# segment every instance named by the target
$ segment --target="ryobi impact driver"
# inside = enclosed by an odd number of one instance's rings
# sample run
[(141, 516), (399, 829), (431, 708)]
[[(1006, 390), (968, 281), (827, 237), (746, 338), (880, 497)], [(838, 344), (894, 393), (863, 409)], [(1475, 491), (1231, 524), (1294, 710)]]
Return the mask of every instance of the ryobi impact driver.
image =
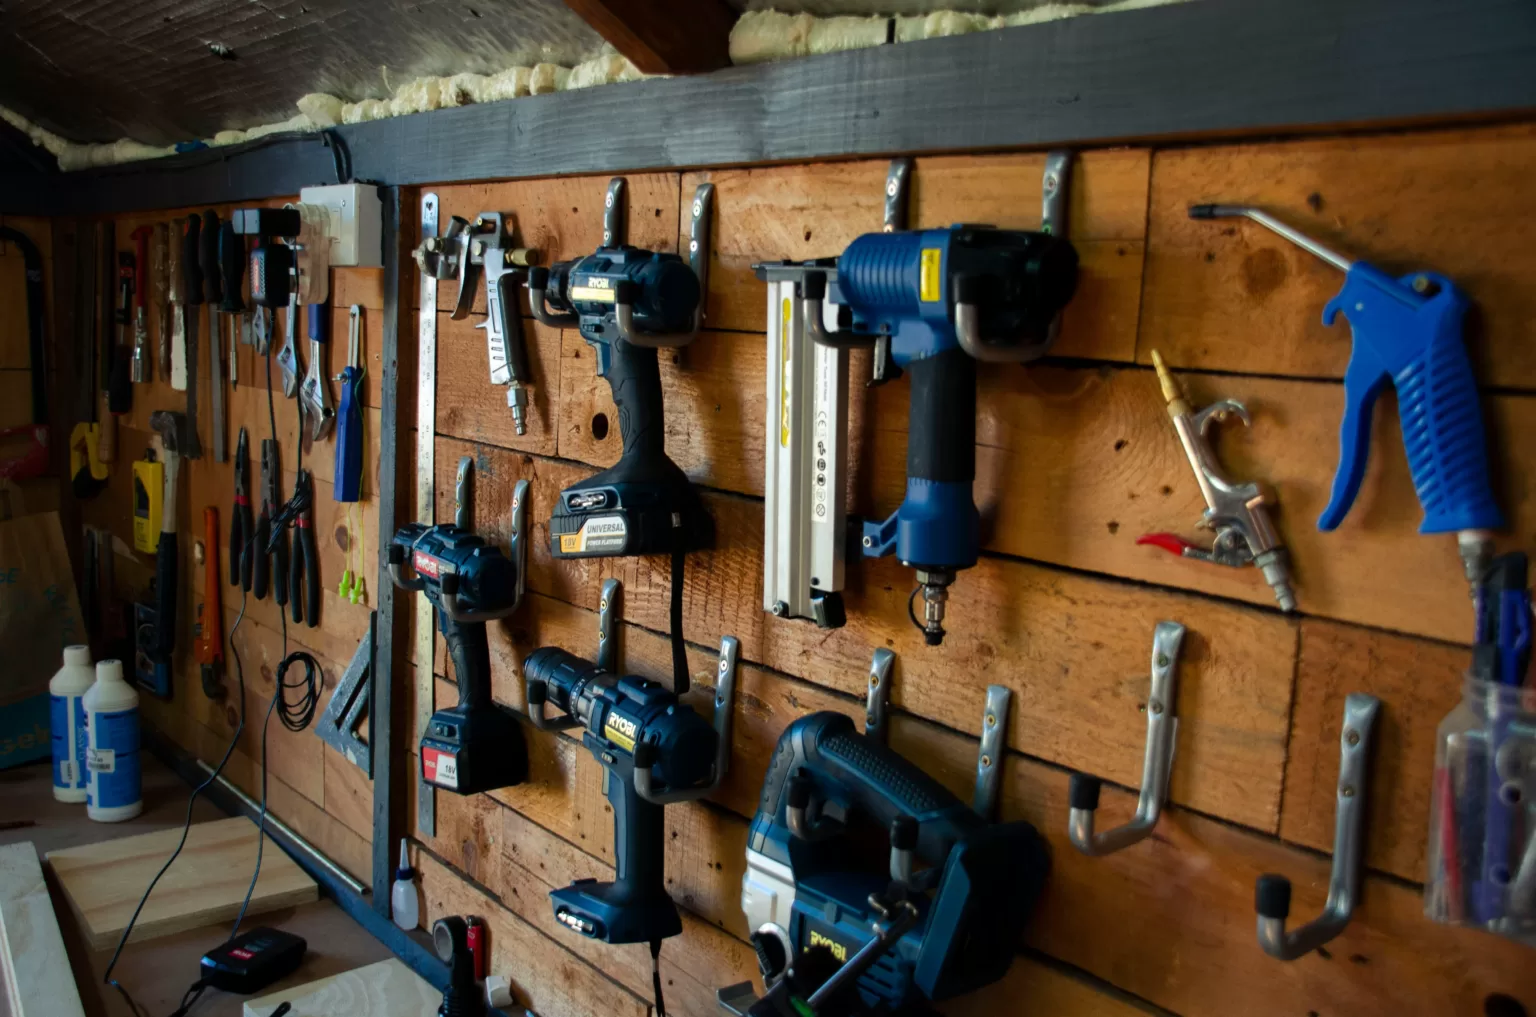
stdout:
[[(455, 707), (435, 711), (420, 745), (422, 780), (437, 787), (465, 795), (519, 784), (527, 777), (527, 753), (522, 729), (515, 717), (492, 702), (486, 623), (512, 615), (523, 598), (526, 569), (526, 545), (521, 536), (528, 482), (519, 480), (514, 495), (511, 557), (476, 534), (452, 524), (410, 523), (396, 532), (387, 552), (392, 580), (402, 589), (424, 592), (435, 608), (457, 679), (459, 700)], [(407, 562), (414, 576), (406, 576)]]

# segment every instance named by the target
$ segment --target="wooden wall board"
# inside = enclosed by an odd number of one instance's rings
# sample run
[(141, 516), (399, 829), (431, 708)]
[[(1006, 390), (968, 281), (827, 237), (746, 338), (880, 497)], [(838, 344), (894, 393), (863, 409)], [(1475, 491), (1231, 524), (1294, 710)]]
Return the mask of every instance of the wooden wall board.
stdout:
[(243, 1002), (243, 1017), (269, 1017), (284, 1002), (291, 1003), (293, 1017), (325, 1017), (332, 1014), (346, 1014), (350, 1017), (435, 1017), (442, 1000), (442, 993), (412, 971), (398, 959), (391, 958)]
[[(243, 816), (190, 826), (181, 856), (162, 878), (140, 914), (129, 940), (139, 941), (231, 918), (237, 913), (250, 881), (248, 873), (256, 851), (257, 828)], [(181, 831), (174, 829), (48, 853), (47, 860), (81, 922), (81, 932), (94, 951), (114, 947), (148, 882), (180, 840)], [(281, 850), (266, 851), (248, 913), (255, 915), (317, 898), (317, 885)]]
[(1331, 850), (1338, 777), (1338, 750), (1345, 696), (1358, 691), (1376, 694), (1384, 704), (1376, 729), (1368, 790), (1366, 861), (1371, 867), (1416, 882), (1424, 881), (1437, 726), (1459, 701), (1469, 655), (1464, 648), (1317, 620), (1302, 623), (1290, 749), (1280, 829), (1282, 838), (1325, 851)]
[(479, 886), (471, 884), (425, 852), (418, 852), (415, 858), (424, 898), (423, 921), (428, 929), (439, 916), (476, 914), (487, 922), (490, 942), (490, 971), (507, 974), (517, 1003), (545, 1017), (586, 1017), (593, 1014), (610, 1014), (616, 1017), (648, 1017), (651, 1009), (647, 1002), (616, 983), (602, 968), (593, 966), (511, 912)]
[(1254, 223), (1190, 221), (1186, 207), (1196, 203), (1255, 204), (1350, 258), (1366, 260), (1393, 274), (1433, 269), (1452, 278), (1480, 308), (1468, 331), (1469, 351), (1484, 385), (1529, 388), (1536, 384), (1536, 355), (1526, 337), (1526, 324), (1536, 312), (1536, 265), (1523, 229), (1509, 227), (1536, 214), (1536, 198), (1528, 185), (1536, 151), (1536, 127), (1528, 125), (1197, 148), (1159, 153), (1153, 168), (1149, 223), (1146, 300), (1137, 358), (1147, 363), (1151, 347), (1161, 348), (1171, 364), (1205, 369), (1341, 378), (1352, 347), (1344, 320), (1332, 328), (1322, 325), (1323, 308), (1344, 283), (1339, 271)]
[(85, 1013), (34, 845), (29, 841), (0, 846), (0, 1004), (11, 1017), (76, 1017)]
[[(751, 270), (755, 262), (837, 256), (856, 237), (882, 228), (886, 161), (861, 161), (684, 173), (680, 187), (686, 199), (706, 180), (716, 185), (707, 321), (711, 328), (761, 332), (767, 327), (763, 287)], [(1079, 291), (1065, 319), (1054, 355), (1131, 361), (1134, 355), (1150, 155), (1143, 149), (1086, 152), (1074, 167), (1067, 228), (1081, 259)], [(1039, 229), (1044, 153), (1021, 155), (918, 158), (912, 170), (909, 215), (910, 228), (941, 228), (957, 222), (977, 222), (1018, 229)], [(689, 228), (686, 212), (679, 223), (679, 243), (685, 244)]]
[(517, 436), (506, 400), (506, 386), (490, 384), (483, 313), (457, 321), (441, 311), (438, 316), (437, 368), (440, 378), (452, 379), (439, 394), (436, 427), (440, 433), (551, 456), (557, 453), (557, 438), (561, 422), (558, 411), (561, 385), (561, 332), (522, 316), (518, 322), (529, 365), (526, 435)]
[[(1001, 682), (1014, 688), (1009, 744), (1062, 765), (1087, 767), (1109, 780), (1135, 786), (1140, 780), (1145, 728), (1139, 708), (1148, 689), (1151, 629), (1162, 618), (1176, 618), (1189, 627), (1180, 674), (1181, 762), (1173, 783), (1173, 799), (1263, 830), (1275, 830), (1289, 709), (1295, 630), (1277, 615), (1196, 597), (1149, 590), (1000, 559), (987, 559), (963, 577), (970, 609), (956, 615), (942, 654), (926, 649), (904, 613), (910, 578), (890, 560), (864, 567), (862, 584), (848, 590), (849, 626), (829, 633), (760, 611), (761, 503), (708, 494), (705, 501), (715, 515), (719, 549), (690, 557), (684, 598), (685, 632), (692, 642), (713, 646), (724, 634), (741, 638), (743, 657), (853, 694), (862, 688), (873, 648), (887, 646), (898, 652), (901, 670), (892, 701), (961, 731), (974, 731), (987, 684)], [(519, 477), (532, 481), (530, 590), (593, 610), (602, 579), (612, 575), (624, 581), (623, 617), (659, 631), (668, 630), (668, 562), (658, 558), (551, 562), (545, 517), (558, 491), (586, 473), (569, 465), (439, 438), (438, 491), (451, 490), (452, 466), (465, 453), (477, 456), (475, 526), (484, 533), (505, 534), (512, 486)], [(496, 656), (498, 678), (521, 659)], [(492, 627), (492, 647), (503, 647), (505, 624)]]

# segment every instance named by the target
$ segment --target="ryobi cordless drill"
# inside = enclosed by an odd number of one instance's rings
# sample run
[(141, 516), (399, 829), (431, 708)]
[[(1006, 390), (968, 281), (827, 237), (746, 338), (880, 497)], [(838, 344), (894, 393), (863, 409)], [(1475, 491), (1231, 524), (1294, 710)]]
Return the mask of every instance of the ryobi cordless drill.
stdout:
[(911, 378), (906, 495), (899, 509), (883, 522), (865, 522), (862, 543), (865, 557), (893, 554), (918, 575), (912, 598), (924, 597), (923, 617), (912, 616), (930, 646), (942, 642), (947, 589), (958, 571), (976, 564), (979, 550), (979, 516), (972, 493), (975, 464), (976, 361), (1016, 361), (1043, 355), (1053, 335), (1057, 315), (1074, 294), (1078, 258), (1070, 242), (1052, 233), (1003, 230), (985, 226), (957, 225), (945, 229), (867, 234), (855, 240), (837, 260), (831, 301), (841, 305), (839, 330), (827, 333), (822, 323), (820, 303), (828, 293), (826, 273), (807, 272), (802, 285), (805, 319), (816, 341), (833, 347), (875, 343), (877, 381), (903, 371)]
[[(530, 270), (527, 284), (534, 318), (555, 328), (576, 328), (595, 350), (598, 375), (607, 378), (618, 413), (623, 452), (616, 465), (564, 490), (549, 527), (553, 555), (562, 558), (629, 556), (700, 549), (713, 544), (713, 523), (685, 475), (664, 451), (663, 401), (656, 349), (686, 345), (698, 332), (703, 287), (695, 267), (676, 255), (643, 250), (617, 241), (622, 229), (622, 179), (610, 186), (604, 246), (585, 257)], [(707, 210), (697, 215), (703, 197), (696, 198), (695, 224), (709, 220)]]
[[(609, 770), (606, 794), (614, 812), (617, 880), (603, 883), (586, 878), (551, 893), (557, 921), (582, 934), (611, 944), (646, 942), (656, 945), (682, 931), (678, 911), (665, 889), (663, 805), (704, 796), (723, 780), (728, 754), (730, 712), (737, 641), (728, 637), (721, 660), (715, 725), (679, 702), (677, 695), (659, 683), (635, 675), (619, 677), (558, 647), (536, 649), (523, 664), (530, 719), (541, 728), (583, 727), (583, 742)], [(543, 717), (546, 702), (567, 715), (559, 720)]]
[[(413, 522), (397, 531), (387, 550), (392, 580), (403, 589), (424, 592), (435, 608), (457, 679), (459, 700), (455, 707), (435, 711), (420, 745), (422, 779), (436, 787), (466, 795), (519, 784), (527, 777), (527, 753), (522, 729), (514, 716), (492, 702), (486, 623), (512, 614), (522, 594), (522, 578), (513, 559), (477, 535), (451, 524), (428, 525)], [(408, 561), (415, 578), (407, 578), (403, 568)]]
[[(1050, 865), (1045, 842), (1028, 822), (989, 823), (927, 774), (838, 713), (818, 712), (796, 720), (781, 736), (765, 777), (759, 810), (750, 828), (741, 900), (768, 991), (759, 1001), (747, 983), (719, 991), (722, 1008), (751, 1017), (911, 1013), (996, 981), (1007, 972)], [(859, 845), (877, 831), (888, 831), (892, 850), (878, 865), (863, 863)]]

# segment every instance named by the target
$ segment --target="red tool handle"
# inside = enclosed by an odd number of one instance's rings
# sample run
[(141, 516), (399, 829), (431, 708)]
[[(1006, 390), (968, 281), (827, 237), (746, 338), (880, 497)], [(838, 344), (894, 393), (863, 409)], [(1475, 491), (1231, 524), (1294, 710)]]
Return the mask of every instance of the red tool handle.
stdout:
[(218, 509), (209, 505), (204, 512), (204, 601), (200, 615), (200, 626), (195, 648), (195, 658), (201, 665), (223, 661), (223, 654), (221, 592), (221, 574), (219, 566), (220, 531)]
[(134, 280), (134, 292), (133, 303), (135, 308), (146, 308), (147, 302), (149, 253), (148, 248), (150, 238), (154, 230), (153, 225), (142, 225), (134, 230), (131, 235), (135, 248), (136, 256)]
[(1150, 545), (1158, 547), (1173, 554), (1183, 556), (1186, 550), (1195, 548), (1198, 546), (1171, 533), (1151, 533), (1143, 535), (1136, 540), (1136, 545)]

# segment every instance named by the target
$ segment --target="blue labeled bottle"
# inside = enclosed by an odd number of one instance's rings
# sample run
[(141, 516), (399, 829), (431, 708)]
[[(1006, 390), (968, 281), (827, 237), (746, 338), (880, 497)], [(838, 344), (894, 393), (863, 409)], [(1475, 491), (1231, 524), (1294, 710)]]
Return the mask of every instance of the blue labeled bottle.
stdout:
[(72, 645), (63, 650), (63, 665), (50, 681), (50, 719), (53, 777), (53, 795), (57, 801), (83, 804), (87, 798), (87, 773), (85, 767), (86, 736), (83, 697), (92, 685), (95, 677), (88, 646)]
[(122, 661), (106, 660), (96, 664), (96, 681), (84, 697), (87, 737), (85, 764), (88, 774), (87, 814), (90, 819), (103, 822), (117, 822), (135, 817), (142, 812), (138, 694), (124, 679)]

